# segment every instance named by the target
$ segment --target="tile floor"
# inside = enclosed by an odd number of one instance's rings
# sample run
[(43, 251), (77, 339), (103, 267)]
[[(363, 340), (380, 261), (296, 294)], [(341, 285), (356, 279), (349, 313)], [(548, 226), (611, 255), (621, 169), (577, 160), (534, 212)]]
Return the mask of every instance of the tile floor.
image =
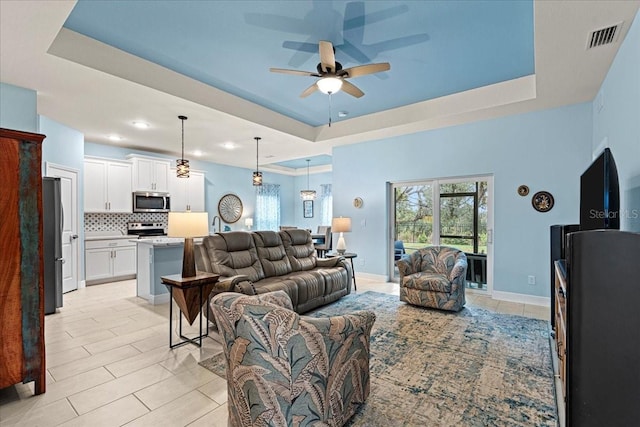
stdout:
[[(203, 426), (227, 426), (226, 382), (197, 364), (201, 361), (223, 350), (215, 339), (205, 338), (201, 349), (189, 344), (169, 351), (168, 344), (168, 304), (153, 306), (135, 296), (135, 280), (92, 286), (64, 295), (64, 306), (57, 314), (45, 316), (45, 336), (47, 356), (47, 393), (33, 397), (33, 383), (17, 385), (0, 390), (0, 426), (7, 426)], [(467, 293), (467, 301), (469, 305), (505, 313), (544, 319), (549, 319), (549, 308), (493, 300), (485, 296)], [(398, 284), (378, 282), (358, 277), (358, 294), (370, 290), (395, 294), (399, 293)]]

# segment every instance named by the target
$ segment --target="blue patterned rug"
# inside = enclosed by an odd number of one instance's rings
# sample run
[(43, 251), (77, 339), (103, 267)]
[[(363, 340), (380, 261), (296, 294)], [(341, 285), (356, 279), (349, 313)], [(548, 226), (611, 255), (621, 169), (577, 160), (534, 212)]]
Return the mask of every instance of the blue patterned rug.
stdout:
[[(367, 401), (350, 421), (350, 426), (384, 427), (395, 426), (557, 426), (552, 367), (547, 322), (540, 320), (496, 313), (477, 308), (466, 308), (457, 314), (411, 306), (399, 301), (398, 296), (368, 291), (360, 294), (351, 294), (328, 306), (322, 307), (308, 315), (319, 317), (334, 315), (363, 309), (375, 311), (377, 318), (371, 336), (371, 393)], [(200, 363), (219, 376), (225, 377), (223, 355), (219, 354)]]

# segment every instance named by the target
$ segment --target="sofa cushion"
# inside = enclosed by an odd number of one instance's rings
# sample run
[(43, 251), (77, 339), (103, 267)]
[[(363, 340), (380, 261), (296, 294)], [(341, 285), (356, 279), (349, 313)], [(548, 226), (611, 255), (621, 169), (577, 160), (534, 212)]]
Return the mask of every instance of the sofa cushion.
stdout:
[(258, 256), (261, 262), (266, 277), (281, 276), (291, 273), (292, 269), (289, 259), (287, 255), (280, 235), (274, 231), (258, 231), (253, 234)]
[(316, 253), (310, 233), (308, 231), (300, 229), (293, 229), (289, 230), (283, 230), (279, 232), (287, 255), (289, 259), (293, 272), (300, 271), (307, 271), (315, 268), (317, 259)]
[(451, 292), (451, 283), (446, 274), (423, 272), (419, 272), (406, 276), (404, 276), (402, 286), (418, 290), (447, 293)]
[(212, 272), (227, 277), (238, 275), (246, 275), (253, 282), (259, 281), (266, 277), (261, 263), (259, 259), (252, 234), (240, 231), (234, 231), (217, 234), (203, 238), (203, 244), (210, 260), (211, 268)]
[(253, 284), (253, 286), (257, 294), (262, 294), (281, 290), (286, 292), (289, 297), (290, 298), (294, 308), (299, 304), (299, 287), (298, 283), (287, 276), (281, 277), (273, 276), (275, 277), (270, 277)]

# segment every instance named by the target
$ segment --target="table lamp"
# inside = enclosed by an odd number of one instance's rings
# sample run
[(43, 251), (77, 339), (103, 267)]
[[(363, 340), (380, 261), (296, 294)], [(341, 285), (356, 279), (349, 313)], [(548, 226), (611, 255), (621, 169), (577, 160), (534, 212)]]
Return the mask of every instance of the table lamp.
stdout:
[(339, 232), (340, 234), (337, 244), (336, 249), (339, 254), (344, 254), (346, 250), (346, 246), (343, 234), (345, 232), (351, 232), (351, 218), (347, 217), (332, 218), (332, 232)]
[(245, 225), (249, 231), (250, 230), (253, 225), (253, 218), (246, 218), (245, 221)]
[(185, 239), (184, 244), (182, 275), (183, 278), (196, 276), (196, 272), (193, 245), (193, 238), (207, 236), (208, 234), (208, 212), (188, 212), (169, 212), (168, 221), (168, 237), (180, 237)]

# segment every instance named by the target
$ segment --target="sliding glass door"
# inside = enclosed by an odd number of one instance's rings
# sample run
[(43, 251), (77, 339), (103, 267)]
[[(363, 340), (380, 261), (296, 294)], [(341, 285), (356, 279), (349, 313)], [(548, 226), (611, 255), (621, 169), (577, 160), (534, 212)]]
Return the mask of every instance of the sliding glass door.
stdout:
[(440, 245), (456, 247), (466, 252), (468, 261), (467, 283), (468, 289), (474, 289), (485, 292), (490, 290), (490, 264), (492, 221), (490, 198), (492, 178), (489, 176), (446, 179), (391, 184), (392, 196), (391, 216), (392, 220), (390, 244), (393, 248), (390, 263), (391, 277), (398, 280), (397, 260), (420, 248), (430, 245)]

